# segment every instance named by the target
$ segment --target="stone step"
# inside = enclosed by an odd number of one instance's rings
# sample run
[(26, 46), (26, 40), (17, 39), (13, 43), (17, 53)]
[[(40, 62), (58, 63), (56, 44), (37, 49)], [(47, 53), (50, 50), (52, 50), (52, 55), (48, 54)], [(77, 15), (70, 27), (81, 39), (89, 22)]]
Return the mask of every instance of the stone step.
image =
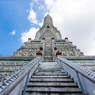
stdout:
[(34, 72), (41, 73), (67, 73), (63, 70), (60, 70), (58, 67), (58, 72), (56, 67), (56, 71), (51, 71), (53, 69), (48, 69), (49, 71), (46, 71), (47, 69), (45, 70), (44, 68), (44, 71), (42, 71), (43, 69), (40, 68), (37, 72), (37, 70)]
[(44, 56), (44, 58), (47, 57), (54, 57), (52, 56)]
[(53, 60), (44, 60), (44, 62), (53, 62)]
[[(39, 66), (41, 67), (45, 66), (44, 67), (47, 66), (47, 68), (52, 66), (52, 68), (58, 68), (56, 67), (60, 68), (60, 66), (56, 64), (44, 64), (49, 62), (47, 62), (42, 62), (44, 63)], [(54, 63), (52, 62), (50, 62), (50, 63)], [(45, 68), (41, 68), (43, 69)]]
[(46, 48), (45, 51), (51, 51), (51, 48)]
[(53, 54), (47, 54), (49, 53), (45, 54), (45, 56), (51, 56)]
[(44, 53), (48, 52), (52, 53), (51, 50), (48, 49), (44, 51), (46, 52)]
[(78, 92), (76, 93), (81, 93), (81, 89), (79, 88), (67, 87), (61, 88), (63, 87), (27, 87), (26, 92), (34, 92), (32, 91), (37, 92), (55, 92), (53, 93), (57, 92), (58, 94), (58, 92), (65, 93), (73, 93), (71, 92), (75, 93)]
[(67, 76), (61, 77), (57, 77), (59, 78), (55, 77), (49, 77), (43, 76), (45, 77), (41, 76), (36, 76), (38, 77), (34, 76), (36, 77), (30, 77), (33, 79), (68, 79), (71, 78)]
[(47, 48), (49, 49), (45, 49), (45, 51), (51, 51), (51, 48)]
[[(58, 67), (51, 68), (53, 67), (51, 66), (52, 67), (48, 66), (47, 67), (43, 67), (43, 70), (40, 66), (39, 69), (39, 71), (45, 71), (43, 72), (47, 71), (45, 72), (51, 71), (52, 72), (57, 71), (61, 71), (59, 72), (63, 71)], [(55, 71), (53, 71), (53, 70), (54, 70)]]
[(50, 50), (51, 51), (47, 50), (49, 51), (45, 50), (45, 54), (48, 54), (46, 53), (51, 54), (52, 54), (52, 51)]
[(52, 60), (54, 58), (50, 57), (45, 57), (44, 60)]
[(68, 76), (35, 76), (35, 75), (30, 78), (50, 78), (48, 79), (54, 78), (56, 79), (59, 78), (57, 79), (62, 78), (71, 78)]
[(41, 76), (66, 76), (68, 74), (66, 73), (51, 73), (47, 72), (49, 73), (43, 72), (44, 73), (40, 72), (37, 72), (39, 73), (34, 73), (34, 75)]
[(51, 93), (53, 92), (49, 93), (51, 92), (26, 92), (26, 95), (83, 95), (81, 92), (75, 93), (74, 92), (70, 93), (66, 93), (64, 92), (65, 93), (57, 92), (59, 93), (55, 92)]
[(73, 79), (69, 78), (71, 77), (69, 76), (68, 75), (64, 70), (61, 70), (61, 69), (57, 62), (44, 62), (39, 65), (39, 70), (36, 70), (29, 80), (26, 91), (26, 95), (82, 95), (82, 92), (80, 88), (77, 87), (79, 86), (75, 83), (74, 83)]
[[(44, 69), (48, 70), (46, 69), (53, 70), (51, 69), (61, 70), (59, 66), (53, 66), (55, 67), (51, 66), (53, 65), (49, 66), (43, 65), (45, 66), (39, 66), (39, 69), (45, 70)], [(42, 69), (42, 67), (46, 67), (44, 68)]]
[(69, 79), (71, 77), (67, 76), (64, 76), (60, 77), (62, 76), (58, 77), (59, 76), (54, 77), (50, 76), (51, 77), (43, 76), (34, 76), (30, 78), (35, 79)]
[(48, 56), (52, 56), (52, 51), (45, 51), (45, 54), (43, 55)]
[(47, 53), (46, 52), (45, 56), (51, 56), (53, 54)]
[(45, 55), (49, 54), (47, 55), (51, 56), (52, 55), (51, 51), (47, 51), (46, 50)]
[(53, 60), (53, 58), (49, 58), (48, 57), (44, 58), (44, 60)]
[(73, 80), (71, 79), (42, 79), (38, 78), (40, 79), (34, 79), (32, 78), (28, 81), (31, 82), (73, 82)]
[(51, 83), (42, 83), (38, 82), (40, 83), (36, 82), (38, 83), (29, 82), (27, 86), (28, 87), (35, 87), (33, 86), (38, 87), (78, 87), (77, 84), (73, 83), (53, 83), (55, 82)]
[[(52, 68), (56, 68), (57, 70), (57, 68), (61, 69), (59, 65), (55, 65), (54, 63), (54, 65), (52, 64), (50, 65), (46, 64), (42, 64), (38, 67), (42, 69), (45, 69), (41, 67)], [(44, 61), (44, 63), (45, 63), (45, 62)], [(50, 63), (51, 63), (51, 62), (50, 61)]]
[[(47, 66), (47, 68), (56, 68), (57, 70), (57, 68), (61, 69), (59, 65), (52, 65), (54, 64), (49, 65), (45, 64), (44, 65), (40, 64), (42, 65), (38, 68), (40, 68), (41, 66), (41, 69), (45, 69), (43, 68), (42, 67), (45, 66), (43, 67)], [(51, 62), (50, 61), (50, 63), (51, 63)]]
[(40, 67), (38, 71), (47, 72), (52, 71), (50, 72), (55, 72), (56, 70), (61, 72), (61, 70), (59, 69), (54, 68), (52, 69), (42, 69)]
[(45, 51), (45, 55), (49, 54), (50, 55), (51, 54), (52, 56), (52, 52), (50, 51)]
[(46, 56), (43, 58), (54, 58), (51, 56)]
[(35, 73), (67, 73), (64, 71), (53, 71), (49, 70), (49, 71), (44, 70), (44, 72), (41, 70), (36, 70)]
[(44, 74), (48, 75), (46, 74), (58, 74), (56, 75), (60, 74), (64, 75), (62, 74), (68, 74), (65, 72), (61, 72), (59, 71), (53, 72), (49, 71), (49, 72), (44, 71), (46, 72), (41, 72), (39, 69), (38, 72), (35, 72), (34, 75), (37, 74), (42, 74), (40, 75)]
[(50, 64), (55, 65), (59, 63), (56, 62), (45, 62), (41, 65), (52, 65)]
[(45, 51), (51, 51), (51, 48), (46, 48)]

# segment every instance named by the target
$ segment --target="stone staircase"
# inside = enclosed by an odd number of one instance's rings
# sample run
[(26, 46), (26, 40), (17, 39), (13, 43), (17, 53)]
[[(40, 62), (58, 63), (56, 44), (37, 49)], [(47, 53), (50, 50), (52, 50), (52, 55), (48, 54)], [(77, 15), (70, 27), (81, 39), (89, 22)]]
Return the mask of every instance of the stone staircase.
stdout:
[(80, 88), (77, 87), (79, 86), (75, 83), (74, 83), (73, 79), (69, 78), (71, 77), (69, 76), (68, 75), (63, 69), (63, 72), (57, 62), (42, 62), (44, 63), (40, 63), (39, 70), (36, 70), (33, 76), (32, 75), (27, 86), (26, 93), (25, 95), (82, 95), (82, 92)]
[(53, 59), (51, 47), (45, 47), (45, 51), (44, 62), (53, 62)]

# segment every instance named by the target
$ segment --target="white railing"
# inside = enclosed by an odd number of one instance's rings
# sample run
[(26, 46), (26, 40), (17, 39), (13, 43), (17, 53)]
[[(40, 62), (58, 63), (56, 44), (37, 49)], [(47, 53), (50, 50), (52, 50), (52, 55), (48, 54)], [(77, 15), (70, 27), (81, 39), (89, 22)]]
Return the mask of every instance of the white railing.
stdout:
[(45, 48), (45, 40), (42, 40), (42, 45), (43, 49), (42, 54), (41, 62), (45, 61), (44, 60)]
[(90, 71), (92, 70), (87, 70), (87, 69), (80, 66), (76, 64), (74, 64), (74, 63), (67, 60), (61, 56), (58, 56), (57, 59), (57, 61), (61, 67), (61, 69), (64, 69), (68, 74), (68, 75), (72, 76), (70, 77), (74, 79), (74, 83), (75, 81), (82, 90), (83, 94), (84, 95), (95, 95), (95, 72)]
[(42, 44), (43, 50), (42, 56), (44, 56), (45, 50), (45, 40), (42, 40)]
[(51, 45), (52, 47), (51, 46), (52, 50), (53, 60), (53, 63), (55, 58), (54, 51), (54, 44), (55, 40), (53, 38), (52, 41)]
[[(34, 59), (25, 66), (24, 66), (20, 69), (19, 70), (12, 73), (9, 77), (9, 78), (4, 79), (0, 85), (0, 95), (20, 95), (22, 91), (25, 84), (26, 79), (27, 75), (29, 72), (30, 69), (31, 71), (30, 77), (34, 72), (35, 70), (36, 69), (39, 62), (40, 60), (41, 62), (41, 57), (40, 56)], [(17, 90), (18, 88), (18, 92)], [(21, 86), (22, 85), (24, 86)]]

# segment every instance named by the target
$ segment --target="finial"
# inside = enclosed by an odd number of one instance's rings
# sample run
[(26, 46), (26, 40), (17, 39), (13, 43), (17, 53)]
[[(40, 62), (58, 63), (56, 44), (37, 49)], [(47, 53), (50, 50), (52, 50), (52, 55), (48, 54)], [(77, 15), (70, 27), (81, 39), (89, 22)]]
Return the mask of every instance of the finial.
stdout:
[(53, 24), (53, 22), (52, 17), (48, 14), (47, 14), (44, 19), (44, 23), (42, 24), (44, 24), (48, 23)]

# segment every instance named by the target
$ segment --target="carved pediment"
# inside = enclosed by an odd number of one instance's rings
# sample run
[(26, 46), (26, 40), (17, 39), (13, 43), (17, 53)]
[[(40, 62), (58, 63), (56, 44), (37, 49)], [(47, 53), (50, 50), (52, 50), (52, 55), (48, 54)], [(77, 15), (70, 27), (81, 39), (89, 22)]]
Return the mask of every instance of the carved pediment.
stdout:
[(47, 40), (51, 40), (51, 38), (53, 38), (57, 39), (50, 30), (47, 30), (40, 38), (40, 39), (45, 38)]

